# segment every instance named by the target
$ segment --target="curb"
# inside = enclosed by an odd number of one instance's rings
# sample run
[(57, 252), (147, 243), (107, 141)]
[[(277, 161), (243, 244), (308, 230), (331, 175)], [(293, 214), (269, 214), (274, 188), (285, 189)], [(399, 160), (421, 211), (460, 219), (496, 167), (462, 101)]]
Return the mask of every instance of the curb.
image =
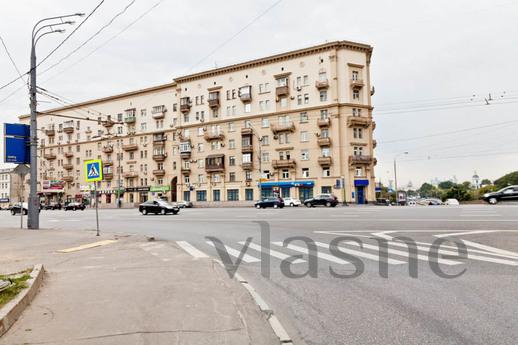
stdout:
[(18, 294), (15, 298), (0, 309), (0, 337), (5, 334), (21, 315), (25, 308), (29, 305), (36, 295), (41, 285), (43, 279), (44, 269), (43, 264), (35, 265), (30, 275), (31, 279), (27, 280), (28, 287)]
[[(233, 279), (240, 283), (248, 292), (256, 304), (259, 308), (266, 316), (267, 320), (275, 335), (279, 338), (280, 344), (285, 345), (293, 345), (293, 341), (281, 323), (275, 315), (273, 309), (271, 309), (265, 301), (257, 292), (249, 282), (236, 272)], [(225, 265), (219, 260), (212, 259), (216, 262), (225, 270)]]

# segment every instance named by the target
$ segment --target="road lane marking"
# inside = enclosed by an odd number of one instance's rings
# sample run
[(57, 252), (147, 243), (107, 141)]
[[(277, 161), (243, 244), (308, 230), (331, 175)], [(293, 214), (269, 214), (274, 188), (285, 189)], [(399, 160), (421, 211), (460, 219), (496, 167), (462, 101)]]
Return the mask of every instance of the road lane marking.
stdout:
[[(242, 260), (246, 263), (253, 263), (260, 262), (261, 260), (257, 258), (247, 254), (243, 254), (243, 256)], [(228, 254), (234, 257), (239, 258), (241, 252), (230, 247), (225, 245), (226, 251), (227, 249)], [(211, 241), (206, 241), (207, 244), (213, 247), (215, 247), (214, 243)]]
[[(269, 255), (276, 258), (283, 260), (290, 258), (290, 256), (280, 252), (270, 249), (269, 250)], [(264, 249), (261, 246), (253, 243), (249, 243), (249, 248), (260, 252)], [(306, 262), (305, 260), (301, 259), (294, 259), (296, 260), (292, 261), (293, 264), (302, 263)], [(244, 241), (240, 241), (239, 244), (244, 245), (245, 243)]]
[(501, 249), (490, 246), (485, 245), (470, 241), (464, 240), (463, 241), (464, 243), (469, 246), (477, 248), (482, 249), (488, 252), (503, 255), (510, 256), (510, 257), (518, 260), (518, 253)]
[[(344, 265), (347, 264), (351, 264), (350, 262), (340, 259), (334, 256), (323, 253), (317, 252), (317, 257), (324, 260), (335, 263)], [(308, 255), (309, 255), (309, 250), (306, 248), (290, 244), (289, 245), (285, 247), (282, 242), (271, 242), (275, 245), (278, 246), (302, 253)]]
[[(480, 250), (469, 248), (469, 252), (479, 253), (481, 254), (507, 258), (512, 259), (517, 259), (518, 261), (518, 254), (512, 255), (499, 254), (497, 253), (489, 252), (486, 250)], [(440, 248), (444, 248), (458, 250), (458, 247), (454, 246), (447, 245), (441, 244)], [(431, 247), (429, 243), (422, 242), (416, 241), (417, 244), (420, 244), (424, 246), (427, 246)], [(473, 242), (462, 240), (462, 242), (466, 243), (466, 242), (470, 243), (470, 247), (475, 242)], [(497, 249), (499, 248), (495, 248), (493, 249)]]
[(56, 252), (63, 253), (67, 253), (74, 252), (97, 247), (104, 246), (117, 242), (116, 240), (103, 240), (105, 241), (100, 241), (88, 244), (83, 245), (76, 247), (59, 250)]
[(176, 241), (177, 245), (179, 246), (185, 251), (192, 256), (196, 258), (208, 258), (209, 256), (191, 245), (189, 242), (185, 241)]
[[(376, 255), (363, 252), (339, 246), (338, 249), (343, 252), (357, 256), (369, 259), (376, 261), (380, 261), (380, 257), (379, 255)], [(389, 258), (388, 259), (387, 263), (390, 264), (394, 265), (401, 264), (406, 264), (404, 263), (406, 262), (398, 260)], [(330, 249), (330, 245), (320, 242), (315, 242), (316, 245), (323, 248)], [(381, 260), (381, 261), (385, 261), (386, 260)]]
[(477, 234), (488, 233), (498, 232), (500, 230), (476, 230), (474, 231), (458, 232), (454, 233), (434, 235), (436, 237), (440, 238), (445, 237), (449, 237), (463, 235)]

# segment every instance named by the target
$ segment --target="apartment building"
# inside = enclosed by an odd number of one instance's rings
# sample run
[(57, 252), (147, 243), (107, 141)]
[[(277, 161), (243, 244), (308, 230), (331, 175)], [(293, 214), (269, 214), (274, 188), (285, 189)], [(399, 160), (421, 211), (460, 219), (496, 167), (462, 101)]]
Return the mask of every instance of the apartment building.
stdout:
[(11, 177), (12, 169), (10, 168), (6, 168), (4, 169), (0, 169), (0, 207), (5, 206), (9, 204), (11, 200)]
[[(98, 183), (102, 204), (116, 205), (118, 195), (127, 204), (135, 204), (157, 196), (171, 200), (191, 200), (199, 203), (216, 204), (250, 202), (269, 195), (290, 196), (303, 199), (322, 193), (332, 193), (351, 204), (375, 201), (374, 174), (376, 141), (372, 138), (375, 124), (372, 118), (370, 71), (371, 46), (347, 41), (337, 41), (177, 78), (172, 83), (50, 110), (38, 117), (40, 151), (39, 174), (42, 199), (89, 199), (92, 187), (84, 182), (83, 162), (90, 159), (102, 159), (104, 167), (104, 181)], [(30, 118), (26, 115), (19, 118), (27, 124)]]

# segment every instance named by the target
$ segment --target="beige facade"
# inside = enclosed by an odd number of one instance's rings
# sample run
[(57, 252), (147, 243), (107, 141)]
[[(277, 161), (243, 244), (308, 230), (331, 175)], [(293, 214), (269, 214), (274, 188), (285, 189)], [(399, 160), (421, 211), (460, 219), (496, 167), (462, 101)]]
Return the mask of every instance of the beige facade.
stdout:
[[(42, 190), (48, 198), (77, 198), (90, 195), (90, 188), (84, 181), (83, 161), (99, 158), (104, 162), (104, 181), (98, 184), (103, 204), (115, 205), (118, 186), (124, 187), (123, 199), (125, 204), (134, 204), (150, 198), (162, 196), (172, 200), (189, 200), (201, 203), (221, 204), (257, 200), (261, 195), (277, 193), (302, 199), (322, 193), (333, 193), (342, 201), (344, 197), (348, 202), (375, 201), (374, 174), (375, 123), (372, 119), (370, 71), (371, 47), (363, 44), (339, 41), (182, 77), (169, 84), (51, 110), (38, 116), (40, 147), (40, 186), (61, 183), (64, 189)], [(21, 116), (21, 122), (28, 123), (28, 116)]]

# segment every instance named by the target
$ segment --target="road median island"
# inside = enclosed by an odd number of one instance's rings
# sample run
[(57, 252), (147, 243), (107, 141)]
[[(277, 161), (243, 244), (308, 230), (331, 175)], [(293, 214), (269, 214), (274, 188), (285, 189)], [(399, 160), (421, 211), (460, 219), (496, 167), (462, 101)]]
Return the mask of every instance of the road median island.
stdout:
[(88, 233), (47, 230), (34, 232), (14, 230), (6, 232), (2, 230), (0, 234), (0, 252), (7, 254), (0, 257), (0, 263), (12, 268), (36, 260), (45, 263), (46, 277), (40, 292), (23, 314), (0, 339), (0, 345), (29, 343), (76, 344), (216, 344), (258, 344), (271, 345), (281, 343), (269, 325), (266, 315), (261, 312), (248, 293), (237, 281), (230, 279), (224, 270), (210, 259), (195, 260), (171, 242), (163, 241), (149, 241), (141, 236), (118, 237), (117, 241), (109, 245), (94, 247), (84, 250), (61, 253), (56, 252), (64, 248), (74, 248), (100, 240), (113, 240), (114, 235), (104, 234), (99, 240)]

